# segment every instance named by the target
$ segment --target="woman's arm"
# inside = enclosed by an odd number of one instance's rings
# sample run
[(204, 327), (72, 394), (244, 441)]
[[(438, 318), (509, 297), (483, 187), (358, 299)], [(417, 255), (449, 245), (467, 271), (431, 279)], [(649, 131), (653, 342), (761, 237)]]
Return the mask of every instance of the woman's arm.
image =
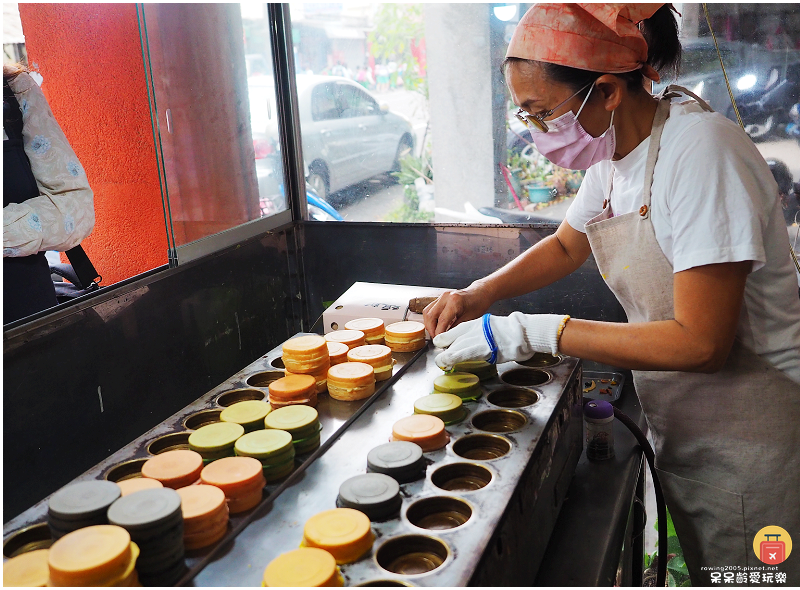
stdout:
[(592, 251), (585, 234), (574, 229), (564, 220), (555, 234), (540, 241), (525, 252), (492, 274), (476, 281), (466, 289), (445, 293), (424, 309), (424, 321), (429, 334), (435, 336), (462, 322), (479, 317), (496, 301), (521, 295), (544, 287), (568, 275), (582, 265)]
[(93, 195), (84, 170), (52, 113), (40, 88), (28, 74), (22, 73), (9, 82), (20, 104), (23, 114), (23, 135), (24, 147), (41, 195), (21, 203), (12, 203), (3, 208), (3, 256), (26, 256), (47, 250), (65, 251), (77, 245), (92, 232), (95, 221)]
[(675, 274), (673, 287), (675, 320), (630, 324), (601, 322), (573, 319), (567, 323), (560, 340), (559, 349), (563, 354), (636, 370), (669, 370), (695, 372), (716, 372), (723, 366), (732, 346), (737, 329), (747, 276), (753, 266), (751, 261), (714, 264), (692, 268)]

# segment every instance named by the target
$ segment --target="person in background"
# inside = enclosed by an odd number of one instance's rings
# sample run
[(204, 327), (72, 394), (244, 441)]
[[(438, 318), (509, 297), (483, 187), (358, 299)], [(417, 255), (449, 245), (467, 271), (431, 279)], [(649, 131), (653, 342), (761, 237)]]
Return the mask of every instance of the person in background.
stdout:
[(91, 232), (95, 223), (93, 196), (86, 174), (54, 116), (41, 89), (24, 67), (19, 64), (3, 68), (4, 185), (3, 232), (3, 324), (8, 323), (57, 305), (56, 295), (45, 254), (47, 250), (66, 251), (80, 244)]

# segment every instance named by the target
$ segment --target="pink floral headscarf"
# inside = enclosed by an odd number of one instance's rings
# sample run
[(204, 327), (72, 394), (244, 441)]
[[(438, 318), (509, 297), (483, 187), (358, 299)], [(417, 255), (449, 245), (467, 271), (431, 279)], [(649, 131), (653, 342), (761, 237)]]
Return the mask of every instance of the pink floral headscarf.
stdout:
[(612, 73), (623, 73), (641, 69), (644, 76), (657, 82), (660, 78), (657, 72), (647, 63), (647, 43), (636, 25), (641, 21), (651, 17), (664, 3), (538, 3), (531, 7), (520, 21), (514, 32), (505, 56), (550, 63), (597, 72)]

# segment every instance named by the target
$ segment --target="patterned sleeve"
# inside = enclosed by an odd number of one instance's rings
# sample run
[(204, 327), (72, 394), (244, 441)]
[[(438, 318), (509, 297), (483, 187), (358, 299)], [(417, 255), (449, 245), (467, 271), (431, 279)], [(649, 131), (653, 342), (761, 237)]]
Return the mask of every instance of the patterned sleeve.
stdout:
[(86, 174), (56, 120), (40, 88), (28, 73), (22, 73), (8, 83), (16, 96), (23, 114), (23, 137), (24, 147), (41, 195), (18, 204), (9, 204), (3, 208), (3, 256), (22, 257), (49, 250), (66, 251), (76, 246), (91, 233), (95, 222), (93, 195)]

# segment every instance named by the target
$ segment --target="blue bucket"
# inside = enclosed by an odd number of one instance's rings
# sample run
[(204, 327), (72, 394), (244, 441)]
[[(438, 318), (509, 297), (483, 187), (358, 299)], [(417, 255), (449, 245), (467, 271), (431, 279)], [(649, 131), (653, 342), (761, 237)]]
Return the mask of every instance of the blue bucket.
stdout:
[(548, 202), (557, 196), (557, 189), (544, 186), (528, 185), (527, 188), (529, 199), (532, 203), (541, 203)]

